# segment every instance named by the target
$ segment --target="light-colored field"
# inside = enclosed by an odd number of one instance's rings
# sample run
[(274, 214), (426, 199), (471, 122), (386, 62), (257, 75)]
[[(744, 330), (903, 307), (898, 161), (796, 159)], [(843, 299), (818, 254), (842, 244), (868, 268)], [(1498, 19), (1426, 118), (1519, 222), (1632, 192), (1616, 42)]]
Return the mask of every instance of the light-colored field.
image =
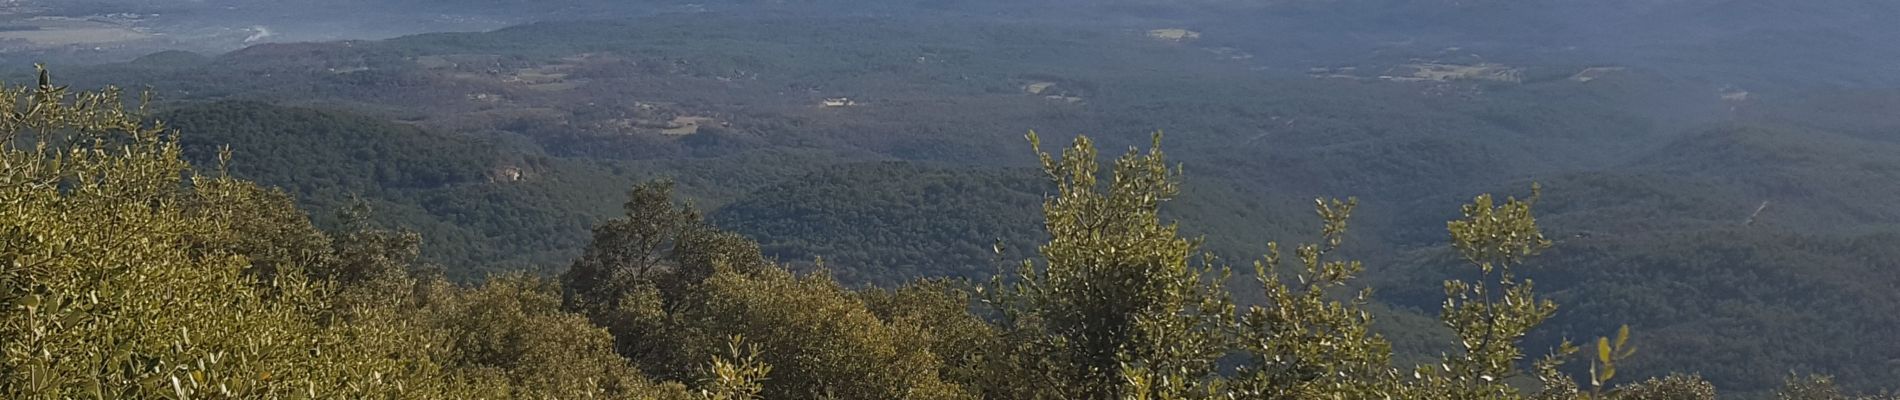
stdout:
[(1158, 39), (1174, 41), (1183, 41), (1197, 39), (1202, 35), (1198, 32), (1179, 28), (1166, 28), (1164, 29), (1155, 29), (1147, 32), (1148, 36)]
[(1601, 78), (1614, 73), (1626, 70), (1624, 67), (1591, 67), (1583, 70), (1572, 76), (1570, 79), (1577, 82), (1587, 82)]
[(567, 71), (571, 70), (572, 66), (565, 64), (555, 64), (534, 68), (519, 69), (513, 74), (503, 78), (503, 82), (522, 85), (528, 89), (540, 91), (565, 91), (577, 88), (584, 82), (580, 80), (569, 80), (570, 75)]
[(1218, 47), (1207, 49), (1207, 50), (1224, 58), (1232, 60), (1248, 60), (1256, 57), (1252, 54), (1232, 47)]
[(1024, 91), (1030, 94), (1041, 94), (1057, 83), (1052, 82), (1034, 82), (1024, 86)]
[(1409, 74), (1384, 78), (1392, 80), (1411, 81), (1423, 80), (1428, 81), (1483, 80), (1510, 82), (1522, 82), (1522, 71), (1518, 69), (1496, 64), (1461, 65), (1457, 64), (1421, 63), (1422, 64), (1410, 64), (1403, 67), (1412, 70)]
[(457, 64), (448, 60), (442, 56), (424, 56), (416, 58), (415, 61), (420, 67), (427, 69), (443, 69), (455, 67)]
[(52, 47), (87, 44), (104, 44), (124, 42), (146, 39), (152, 36), (126, 26), (71, 18), (51, 17), (37, 17), (9, 25), (34, 28), (20, 30), (0, 31), (0, 41), (9, 40), (24, 41), (34, 46)]
[(554, 82), (529, 84), (525, 87), (531, 90), (552, 92), (572, 90), (581, 86), (584, 82), (576, 80), (563, 80)]
[(426, 69), (445, 69), (460, 68), (476, 70), (488, 68), (499, 68), (501, 57), (496, 55), (478, 54), (451, 54), (449, 55), (434, 55), (415, 57), (414, 62)]
[(698, 132), (701, 126), (716, 123), (715, 118), (694, 116), (675, 116), (669, 124), (670, 127), (661, 131), (662, 134), (673, 136), (681, 136), (694, 134)]
[(521, 69), (511, 76), (504, 78), (505, 82), (533, 85), (556, 83), (563, 82), (569, 75), (565, 73), (553, 72), (543, 68), (538, 68), (534, 69)]
[[(450, 72), (443, 75), (455, 79), (481, 81), (493, 81), (538, 91), (565, 91), (575, 89), (586, 83), (586, 79), (569, 79), (569, 66), (558, 65), (519, 69), (510, 73), (494, 72), (487, 73), (465, 72)], [(414, 60), (417, 64), (426, 68), (436, 69), (453, 68), (461, 65), (456, 60), (437, 57), (421, 57)]]

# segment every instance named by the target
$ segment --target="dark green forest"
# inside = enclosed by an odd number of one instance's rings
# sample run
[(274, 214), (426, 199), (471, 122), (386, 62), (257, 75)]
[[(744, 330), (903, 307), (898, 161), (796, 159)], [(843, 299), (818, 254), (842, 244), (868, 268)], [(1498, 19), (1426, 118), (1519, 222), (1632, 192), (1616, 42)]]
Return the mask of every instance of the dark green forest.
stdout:
[[(9, 70), (0, 285), (3, 398), (1341, 398), (1853, 399), (1900, 387), (1899, 207), (1900, 91), (1879, 88), (1875, 53), (1741, 63), (1747, 49), (1832, 42), (1824, 32), (1707, 48), (1696, 24), (1682, 26), (1683, 40), (1641, 49), (1643, 60), (1511, 51), (1505, 43), (1458, 51), (1403, 47), (1333, 57), (1321, 23), (1351, 12), (1315, 7), (1261, 22), (1252, 3), (1129, 1), (1070, 8), (1051, 2), (891, 5), (831, 13), (843, 3), (739, 5), (768, 11), (683, 13), (360, 41), (262, 44), (226, 54), (158, 53), (125, 63), (55, 66), (60, 85), (17, 85), (47, 78)], [(1410, 2), (1354, 1), (1340, 7), (1425, 16), (1424, 32), (1436, 18), (1477, 18)], [(1473, 68), (1510, 74), (1418, 78), (1429, 68)], [(152, 102), (124, 101), (104, 87), (148, 88)], [(1195, 29), (1197, 40), (1158, 39), (1150, 29)], [(942, 18), (971, 11), (1022, 12), (1021, 17)]]

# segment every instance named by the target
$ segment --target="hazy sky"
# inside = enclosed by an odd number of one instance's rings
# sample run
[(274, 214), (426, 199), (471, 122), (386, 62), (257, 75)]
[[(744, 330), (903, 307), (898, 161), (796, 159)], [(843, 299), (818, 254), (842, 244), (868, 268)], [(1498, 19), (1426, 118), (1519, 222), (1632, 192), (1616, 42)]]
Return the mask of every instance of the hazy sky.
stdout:
[[(10, 62), (50, 57), (92, 62), (122, 60), (158, 50), (175, 49), (217, 53), (264, 42), (376, 39), (424, 32), (488, 30), (537, 21), (634, 17), (698, 12), (934, 19), (1006, 19), (1049, 24), (1110, 24), (1132, 28), (1182, 27), (1202, 30), (1204, 43), (1247, 49), (1257, 54), (1283, 54), (1311, 64), (1360, 62), (1379, 55), (1438, 56), (1432, 52), (1452, 48), (1486, 59), (1523, 63), (1598, 63), (1684, 69), (1710, 65), (1666, 65), (1677, 58), (1755, 71), (1751, 75), (1849, 85), (1885, 85), (1889, 75), (1900, 76), (1900, 23), (1900, 2), (1873, 0), (972, 0), (715, 0), (693, 1), (650, 0), (11, 0), (0, 7), (0, 55)], [(1815, 76), (1807, 72), (1841, 69), (1844, 65), (1859, 68)], [(46, 17), (67, 17), (71, 20), (48, 21)]]

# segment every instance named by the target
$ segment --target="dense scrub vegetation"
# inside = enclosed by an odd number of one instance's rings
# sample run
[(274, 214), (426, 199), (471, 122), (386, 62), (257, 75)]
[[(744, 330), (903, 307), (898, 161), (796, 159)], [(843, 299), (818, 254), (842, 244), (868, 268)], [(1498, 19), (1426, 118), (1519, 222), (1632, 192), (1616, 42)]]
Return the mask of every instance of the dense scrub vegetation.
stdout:
[(921, 277), (952, 277), (978, 280), (995, 273), (999, 250), (1006, 259), (1020, 259), (1042, 237), (1035, 210), (1041, 198), (1041, 183), (1030, 171), (1013, 169), (979, 170), (920, 166), (906, 163), (888, 162), (842, 165), (766, 188), (723, 206), (708, 217), (713, 224), (745, 234), (759, 241), (765, 252), (787, 261), (808, 261), (822, 257), (842, 281), (893, 285)]
[[(708, 224), (694, 207), (677, 203), (670, 182), (638, 184), (616, 218), (597, 226), (586, 249), (558, 279), (506, 273), (472, 286), (450, 283), (419, 257), (417, 234), (375, 227), (355, 207), (332, 233), (316, 229), (285, 192), (226, 175), (237, 155), (222, 153), (209, 173), (190, 168), (175, 131), (146, 124), (112, 92), (69, 92), (41, 77), (39, 86), (6, 89), (0, 182), (0, 393), (9, 398), (846, 398), (1102, 398), (1713, 399), (1716, 388), (1694, 376), (1679, 375), (1639, 382), (1617, 375), (1641, 341), (1626, 328), (1588, 327), (1609, 335), (1538, 358), (1524, 343), (1559, 307), (1528, 278), (1525, 261), (1551, 247), (1533, 215), (1539, 189), (1523, 200), (1477, 196), (1447, 226), (1464, 277), (1444, 280), (1441, 320), (1457, 337), (1456, 350), (1418, 367), (1392, 365), (1390, 343), (1370, 328), (1369, 289), (1357, 290), (1356, 278), (1377, 266), (1340, 257), (1355, 200), (1320, 200), (1317, 244), (1268, 247), (1254, 267), (1262, 304), (1242, 306), (1232, 301), (1230, 264), (1198, 256), (1200, 243), (1162, 219), (1161, 206), (1180, 193), (1179, 170), (1156, 148), (1130, 151), (1104, 166), (1086, 136), (1057, 154), (1039, 153), (1050, 191), (1042, 201), (1046, 239), (1033, 257), (986, 285), (922, 280), (893, 289), (848, 289), (823, 272), (798, 274), (764, 256), (758, 243)], [(1781, 399), (1849, 399), (1825, 377), (1789, 379)], [(1218, 361), (1230, 355), (1245, 356), (1234, 368)]]
[(116, 92), (69, 93), (42, 78), (39, 87), (9, 87), (4, 97), (5, 167), (0, 193), (0, 256), (5, 258), (0, 286), (7, 308), (0, 316), (5, 358), (0, 363), (0, 391), (8, 398), (187, 398), (200, 397), (407, 398), (540, 397), (576, 398), (603, 394), (648, 395), (669, 390), (645, 383), (626, 361), (611, 353), (608, 333), (558, 309), (558, 294), (535, 278), (498, 279), (480, 289), (462, 290), (417, 271), (414, 235), (364, 228), (333, 236), (314, 229), (284, 192), (221, 175), (191, 172), (171, 131), (147, 126), (121, 106)]
[(356, 112), (271, 105), (254, 102), (219, 102), (178, 106), (155, 116), (173, 128), (194, 133), (179, 140), (184, 156), (204, 170), (218, 164), (216, 157), (224, 148), (237, 149), (227, 168), (233, 176), (285, 189), (321, 228), (340, 229), (342, 212), (358, 203), (368, 206), (371, 219), (424, 233), (423, 259), (451, 266), (445, 272), (451, 280), (470, 281), (498, 271), (539, 270), (571, 260), (587, 242), (586, 229), (598, 216), (611, 214), (628, 184), (655, 177), (655, 171), (678, 171), (669, 174), (701, 199), (716, 200), (740, 196), (747, 188), (767, 185), (827, 163), (828, 151), (765, 150), (705, 159), (630, 162), (560, 158), (524, 149), (504, 136), (464, 136), (402, 124)]

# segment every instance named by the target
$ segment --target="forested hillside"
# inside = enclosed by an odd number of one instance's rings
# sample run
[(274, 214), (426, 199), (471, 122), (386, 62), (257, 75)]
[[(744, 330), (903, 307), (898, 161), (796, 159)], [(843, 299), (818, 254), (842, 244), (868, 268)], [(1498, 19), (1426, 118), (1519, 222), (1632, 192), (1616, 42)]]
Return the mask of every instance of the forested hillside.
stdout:
[[(360, 204), (368, 207), (380, 222), (426, 231), (430, 260), (469, 266), (472, 259), (496, 262), (549, 262), (572, 256), (560, 249), (580, 246), (581, 238), (567, 232), (569, 226), (587, 224), (584, 200), (563, 197), (566, 192), (509, 185), (525, 177), (535, 177), (552, 168), (547, 159), (525, 156), (499, 148), (494, 142), (454, 136), (351, 113), (243, 102), (221, 102), (187, 107), (163, 113), (156, 118), (179, 130), (204, 133), (185, 136), (180, 142), (185, 157), (202, 166), (218, 166), (217, 156), (223, 149), (243, 149), (222, 166), (234, 176), (279, 187), (295, 196), (321, 227), (340, 228), (339, 212)], [(512, 243), (506, 250), (471, 245), (484, 241)], [(457, 277), (486, 272), (456, 271)], [(527, 213), (512, 211), (519, 209), (538, 210)]]
[[(150, 116), (178, 133), (176, 158), (190, 163), (190, 175), (229, 183), (269, 200), (256, 218), (214, 235), (297, 238), (294, 250), (258, 241), (212, 246), (225, 253), (313, 270), (379, 262), (379, 272), (307, 272), (311, 292), (341, 297), (370, 281), (405, 301), (369, 307), (351, 299), (257, 306), (308, 309), (368, 307), (373, 325), (402, 320), (429, 349), (429, 360), (403, 373), (444, 382), (502, 381), (528, 389), (482, 388), (488, 396), (569, 397), (536, 377), (560, 365), (600, 365), (595, 393), (627, 393), (630, 387), (801, 398), (827, 389), (847, 398), (891, 398), (894, 390), (1016, 398), (1098, 396), (1125, 388), (1248, 393), (1321, 393), (1266, 387), (1313, 377), (1308, 366), (1283, 366), (1251, 390), (1240, 355), (1339, 351), (1282, 331), (1271, 349), (1236, 344), (1274, 327), (1258, 318), (1316, 318), (1389, 337), (1391, 352), (1367, 339), (1350, 353), (1366, 393), (1417, 393), (1435, 378), (1404, 379), (1412, 365), (1457, 357), (1456, 325), (1439, 320), (1448, 279), (1493, 279), (1447, 244), (1446, 222), (1478, 193), (1524, 194), (1541, 185), (1536, 224), (1550, 247), (1515, 268), (1560, 307), (1515, 346), (1534, 355), (1502, 363), (1528, 373), (1508, 382), (1527, 393), (1539, 389), (1528, 372), (1542, 351), (1630, 326), (1638, 351), (1616, 362), (1618, 386), (1675, 373), (1698, 375), (1732, 397), (1765, 399), (1793, 375), (1832, 374), (1844, 389), (1864, 393), (1894, 386), (1900, 353), (1891, 244), (1900, 213), (1900, 93), (1884, 88), (1886, 51), (1846, 52), (1892, 33), (1872, 22), (1892, 7), (1709, 0), (1602, 3), (1390, 1), (705, 2), (703, 9), (578, 22), (544, 22), (479, 33), (439, 33), (370, 41), (267, 43), (224, 54), (159, 53), (125, 63), (58, 68), (79, 88), (149, 87), (157, 92)], [(1283, 248), (1288, 266), (1263, 277), (1248, 268), (1268, 244), (1326, 233), (1313, 218), (1313, 198), (1358, 198), (1342, 247), (1328, 255), (1367, 261), (1335, 294), (1378, 288), (1360, 307), (1373, 321), (1314, 310), (1254, 316), (1256, 333), (1182, 329), (1207, 347), (1131, 348), (1129, 357), (1170, 357), (1169, 365), (1120, 362), (1108, 343), (1079, 344), (1089, 326), (1042, 325), (1070, 311), (1122, 303), (1075, 303), (1032, 286), (1037, 275), (1068, 259), (1081, 266), (1123, 261), (1095, 259), (1084, 249), (1167, 249), (1174, 258), (1184, 237), (1194, 264), (1147, 254), (1134, 265), (1235, 266), (1218, 294), (1181, 275), (1154, 299), (1236, 308), (1234, 320), (1205, 315), (1168, 324), (1241, 327), (1249, 305), (1272, 308), (1291, 300), (1275, 297), (1255, 280), (1278, 277), (1298, 283), (1298, 251)], [(1051, 182), (1022, 135), (1040, 131), (1048, 144), (1086, 136), (1105, 152), (1151, 146), (1152, 132), (1164, 131), (1179, 198), (1155, 205), (1158, 223), (1180, 222), (1168, 236), (1142, 218), (1143, 243), (1062, 242), (1045, 202), (1080, 189)], [(1607, 16), (1628, 30), (1580, 24), (1560, 12), (1627, 6), (1641, 12)], [(272, 310), (305, 328), (283, 329), (345, 343), (364, 335)], [(107, 200), (69, 200), (66, 192), (31, 192), (45, 206), (84, 215)], [(201, 213), (196, 184), (178, 188), (163, 217)], [(1757, 29), (1713, 25), (1823, 8), (1820, 17), (1763, 21)], [(1183, 369), (1182, 388), (1159, 388), (1159, 368)], [(1653, 35), (1672, 39), (1608, 52), (1613, 44)], [(1560, 371), (1589, 387), (1585, 358)], [(890, 372), (860, 386), (840, 387), (840, 377)], [(643, 182), (664, 179), (682, 208)], [(627, 235), (664, 235), (629, 251)], [(1452, 24), (1446, 21), (1509, 20), (1511, 25)], [(1538, 35), (1488, 37), (1552, 26)], [(552, 352), (628, 364), (568, 360)]]
[[(1055, 154), (1038, 151), (1049, 191), (1042, 199), (1045, 239), (1032, 258), (986, 285), (922, 280), (894, 289), (847, 289), (825, 274), (796, 274), (761, 254), (759, 244), (708, 225), (693, 207), (676, 203), (671, 182), (637, 184), (617, 217), (597, 225), (584, 253), (558, 279), (508, 273), (468, 287), (451, 283), (416, 258), (418, 237), (352, 218), (335, 234), (317, 230), (284, 192), (214, 172), (193, 172), (175, 132), (146, 125), (112, 92), (69, 92), (42, 76), (38, 87), (7, 88), (0, 194), (0, 253), (8, 261), (0, 272), (0, 392), (11, 398), (277, 398), (615, 398), (660, 399), (834, 398), (1099, 398), (1714, 399), (1717, 389), (1694, 375), (1618, 381), (1616, 372), (1645, 343), (1626, 326), (1579, 346), (1566, 342), (1528, 367), (1522, 341), (1560, 308), (1524, 277), (1526, 260), (1552, 247), (1535, 220), (1538, 187), (1525, 200), (1478, 195), (1447, 225), (1452, 247), (1480, 278), (1446, 280), (1442, 321), (1458, 337), (1461, 351), (1415, 367), (1392, 364), (1391, 343), (1371, 330), (1368, 290), (1347, 298), (1328, 294), (1352, 286), (1369, 265), (1339, 257), (1357, 200), (1323, 199), (1317, 203), (1318, 243), (1282, 248), (1274, 243), (1256, 264), (1261, 304), (1242, 306), (1230, 301), (1231, 264), (1195, 257), (1198, 244), (1161, 219), (1161, 206), (1182, 192), (1178, 173), (1159, 149), (1130, 150), (1106, 166), (1086, 136)], [(1794, 377), (1779, 391), (1781, 399), (1850, 400), (1826, 377)], [(1233, 366), (1219, 361), (1231, 355), (1246, 359)], [(215, 157), (227, 169), (234, 152)]]
[[(1540, 204), (1556, 241), (1540, 280), (1557, 298), (1578, 306), (1560, 315), (1558, 324), (1572, 327), (1624, 322), (1653, 330), (1648, 339), (1669, 343), (1633, 370), (1646, 374), (1691, 367), (1717, 382), (1756, 382), (1780, 372), (1758, 368), (1755, 360), (1815, 357), (1868, 368), (1851, 368), (1864, 382), (1891, 382), (1900, 351), (1883, 333), (1899, 322), (1890, 320), (1893, 288), (1891, 259), (1894, 207), (1860, 200), (1889, 197), (1897, 168), (1888, 143), (1811, 129), (1758, 125), (1711, 127), (1684, 137), (1627, 165), (1606, 171), (1571, 173), (1544, 180), (1546, 200)], [(1455, 261), (1441, 251), (1420, 250), (1421, 264), (1435, 266), (1389, 277), (1384, 286), (1454, 275)], [(1387, 291), (1390, 299), (1420, 307), (1435, 305), (1438, 291), (1416, 286)], [(1725, 354), (1739, 357), (1726, 364), (1697, 362)], [(1744, 388), (1763, 390), (1767, 385), (1758, 383)]]
[(765, 188), (715, 210), (707, 219), (714, 224), (747, 234), (759, 242), (765, 252), (789, 262), (807, 262), (819, 257), (845, 281), (896, 284), (923, 277), (983, 278), (995, 273), (1001, 260), (1021, 259), (1042, 239), (1036, 211), (1042, 197), (1041, 179), (1027, 169), (974, 170), (925, 167), (901, 162), (842, 165)]
[(769, 150), (701, 160), (630, 162), (560, 158), (518, 147), (507, 136), (475, 137), (449, 134), (346, 111), (277, 106), (251, 102), (218, 102), (181, 107), (155, 116), (173, 129), (201, 133), (184, 136), (180, 141), (185, 157), (205, 169), (218, 167), (217, 156), (223, 149), (241, 149), (224, 166), (232, 175), (281, 188), (294, 195), (319, 226), (332, 229), (342, 227), (341, 213), (362, 205), (379, 222), (425, 232), (424, 258), (450, 267), (446, 272), (457, 281), (479, 279), (490, 273), (527, 269), (541, 271), (575, 257), (586, 240), (586, 228), (599, 216), (613, 211), (632, 183), (655, 177), (654, 170), (667, 171), (687, 189), (707, 199), (731, 198), (751, 187), (762, 186), (826, 163), (827, 152)]

